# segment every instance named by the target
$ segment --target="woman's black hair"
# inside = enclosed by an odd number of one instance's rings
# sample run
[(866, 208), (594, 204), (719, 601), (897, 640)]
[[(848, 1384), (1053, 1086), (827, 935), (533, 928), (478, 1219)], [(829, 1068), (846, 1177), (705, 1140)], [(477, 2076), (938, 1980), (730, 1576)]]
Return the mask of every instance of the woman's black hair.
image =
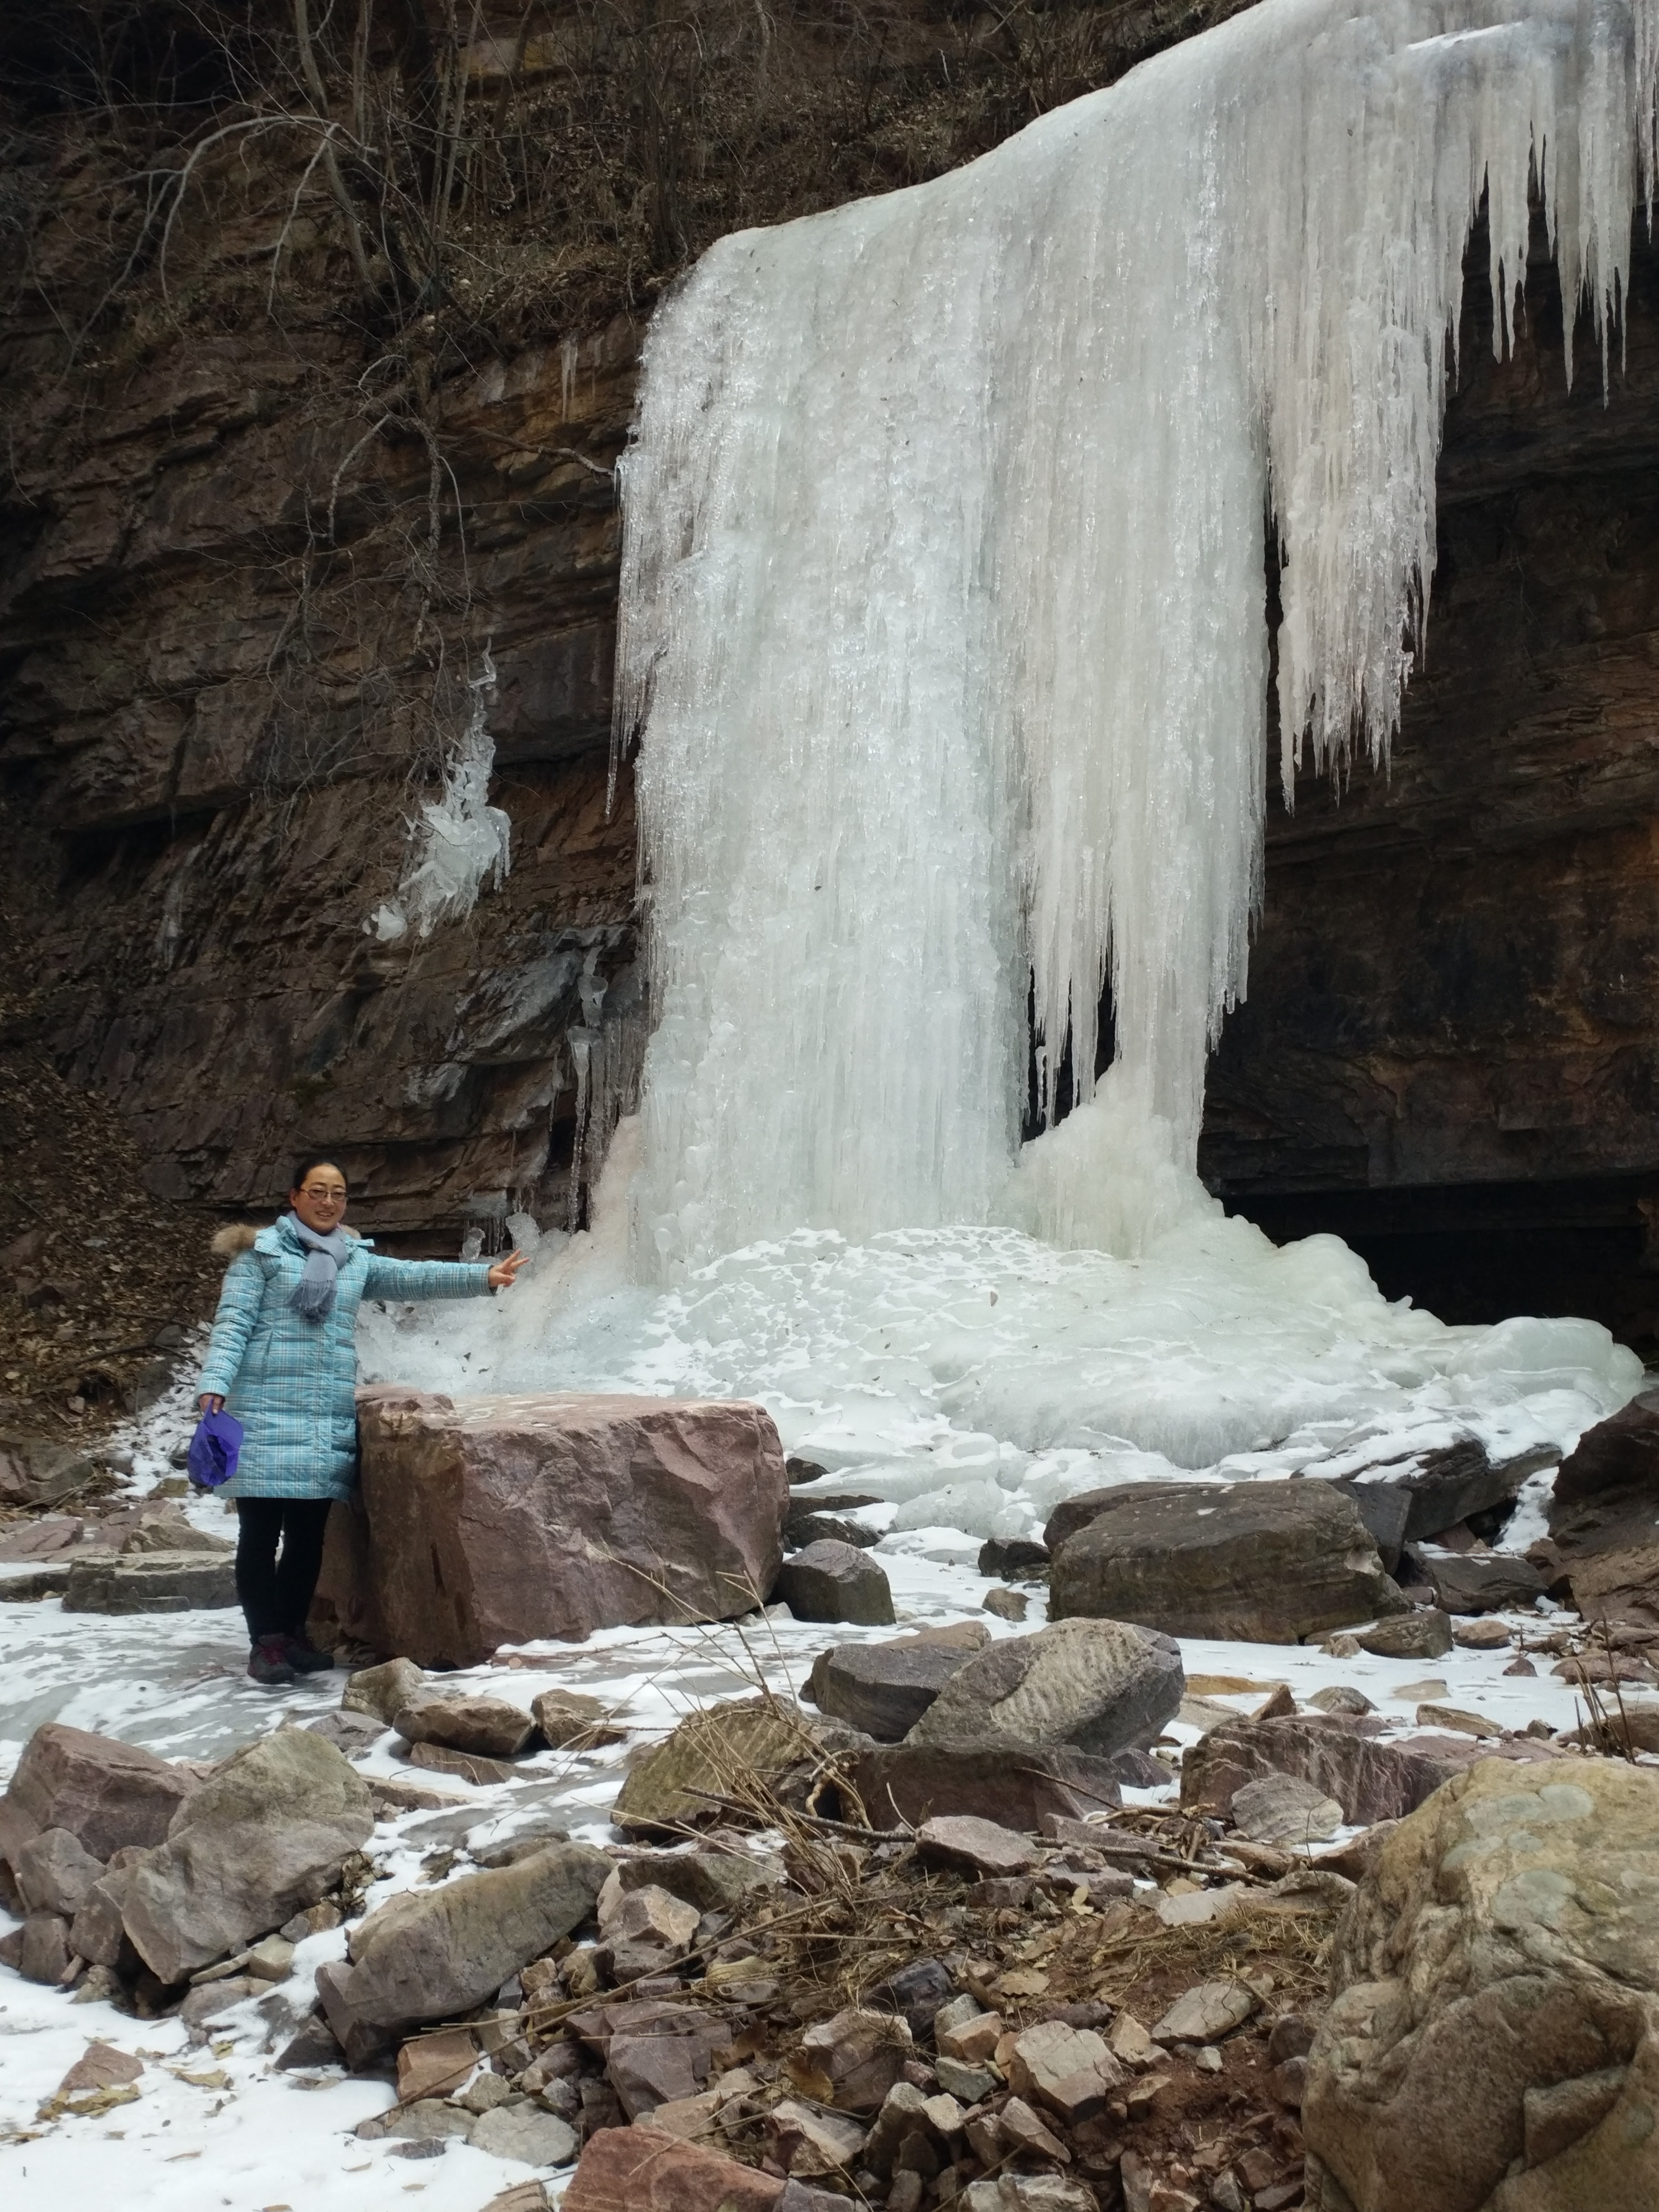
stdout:
[(295, 1164), (287, 1188), (291, 1191), (302, 1188), (307, 1176), (317, 1167), (325, 1165), (334, 1168), (342, 1176), (349, 1190), (349, 1179), (333, 1154), (315, 1151), (301, 1156)]

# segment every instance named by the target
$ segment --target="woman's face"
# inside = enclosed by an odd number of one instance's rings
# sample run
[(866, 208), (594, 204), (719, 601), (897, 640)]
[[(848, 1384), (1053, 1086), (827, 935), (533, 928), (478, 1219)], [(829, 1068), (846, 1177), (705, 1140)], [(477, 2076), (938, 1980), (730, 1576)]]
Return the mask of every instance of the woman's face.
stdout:
[(289, 1192), (290, 1206), (301, 1223), (318, 1235), (327, 1235), (341, 1224), (347, 1200), (347, 1185), (341, 1170), (331, 1164), (319, 1164), (308, 1170), (302, 1186)]

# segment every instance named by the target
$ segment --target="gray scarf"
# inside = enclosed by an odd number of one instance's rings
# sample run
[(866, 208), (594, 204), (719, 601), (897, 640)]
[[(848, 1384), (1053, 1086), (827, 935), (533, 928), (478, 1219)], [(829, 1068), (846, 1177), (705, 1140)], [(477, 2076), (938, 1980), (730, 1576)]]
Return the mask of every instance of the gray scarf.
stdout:
[(290, 1212), (283, 1218), (283, 1223), (307, 1250), (301, 1278), (289, 1303), (291, 1309), (306, 1319), (320, 1322), (331, 1311), (336, 1295), (338, 1270), (350, 1251), (351, 1241), (343, 1228), (337, 1227), (326, 1237), (318, 1235)]

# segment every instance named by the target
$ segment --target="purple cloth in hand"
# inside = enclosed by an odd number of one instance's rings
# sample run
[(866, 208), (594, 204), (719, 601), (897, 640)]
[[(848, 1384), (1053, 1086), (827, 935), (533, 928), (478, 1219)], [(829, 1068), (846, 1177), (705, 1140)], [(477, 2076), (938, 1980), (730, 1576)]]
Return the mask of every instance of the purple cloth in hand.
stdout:
[(188, 1449), (187, 1471), (191, 1482), (199, 1489), (218, 1489), (235, 1474), (244, 1433), (242, 1424), (226, 1412), (210, 1410), (202, 1414)]

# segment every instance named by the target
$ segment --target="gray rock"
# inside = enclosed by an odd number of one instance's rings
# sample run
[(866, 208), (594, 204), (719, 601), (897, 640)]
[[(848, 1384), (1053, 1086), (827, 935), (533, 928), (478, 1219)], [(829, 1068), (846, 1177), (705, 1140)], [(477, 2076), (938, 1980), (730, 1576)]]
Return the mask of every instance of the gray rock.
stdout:
[(782, 1880), (782, 1869), (778, 1860), (711, 1849), (690, 1852), (648, 1851), (637, 1853), (617, 1863), (614, 1875), (624, 1893), (655, 1886), (696, 1908), (699, 1914), (736, 1910), (757, 1889), (775, 1887)]
[(105, 1863), (88, 1853), (68, 1829), (55, 1827), (45, 1831), (20, 1849), (13, 1863), (14, 1877), (27, 1910), (53, 1913), (72, 1921), (89, 1892), (105, 1871)]
[(576, 1844), (556, 1844), (512, 1866), (463, 1877), (434, 1891), (404, 1893), (373, 1913), (353, 1932), (349, 1966), (326, 1965), (318, 1969), (317, 1987), (326, 2016), (353, 2065), (374, 2056), (402, 2030), (465, 2012), (491, 1996), (504, 1981), (588, 1917), (612, 1863), (605, 1855)]
[(1184, 1810), (1224, 1814), (1243, 1785), (1269, 1773), (1296, 1775), (1340, 1804), (1347, 1822), (1368, 1826), (1408, 1814), (1447, 1781), (1478, 1759), (1497, 1756), (1522, 1766), (1555, 1758), (1550, 1746), (1520, 1737), (1496, 1744), (1445, 1735), (1424, 1736), (1399, 1744), (1377, 1740), (1384, 1723), (1375, 1717), (1300, 1717), (1218, 1724), (1183, 1754), (1180, 1799)]
[[(1086, 2185), (1053, 2172), (1005, 2172), (971, 2182), (959, 2197), (964, 2212), (1098, 2212), (1098, 2200)], [(1177, 2200), (1170, 2194), (1167, 2201), (1173, 2206)]]
[(345, 1683), (341, 1698), (341, 1711), (367, 1713), (375, 1717), (390, 1728), (397, 1713), (428, 1680), (423, 1669), (410, 1658), (399, 1657), (352, 1674)]
[(24, 1505), (54, 1504), (76, 1492), (97, 1474), (97, 1466), (89, 1457), (50, 1438), (18, 1432), (0, 1433), (0, 1504)]
[(1255, 1993), (1238, 1981), (1217, 1981), (1199, 1985), (1187, 1990), (1149, 2031), (1154, 2041), (1163, 2044), (1179, 2042), (1209, 2042), (1220, 2039), (1249, 2020), (1260, 2002)]
[(1448, 1615), (1472, 1616), (1513, 1609), (1530, 1610), (1545, 1590), (1544, 1580), (1529, 1561), (1521, 1556), (1493, 1553), (1458, 1553), (1423, 1545), (1413, 1554), (1428, 1585), (1433, 1589), (1437, 1607)]
[(1066, 1746), (1103, 1760), (1128, 1746), (1152, 1741), (1180, 1707), (1185, 1681), (1178, 1647), (1170, 1638), (1113, 1620), (1068, 1619), (1026, 1636), (993, 1642), (952, 1674), (908, 1736), (911, 1743), (944, 1746), (1002, 1741), (1022, 1747)]
[(934, 2070), (941, 2088), (967, 2107), (977, 2103), (1000, 2086), (1000, 2076), (989, 2068), (972, 2065), (942, 2054), (934, 2059)]
[[(1328, 1483), (1305, 1480), (1221, 1484), (1137, 1484), (1068, 1502), (1051, 1521), (1050, 1620), (1084, 1615), (1142, 1624), (1175, 1635), (1285, 1644), (1402, 1609), (1404, 1603), (1353, 1504)], [(1073, 1531), (1054, 1546), (1055, 1525), (1066, 1513), (1073, 1516)], [(1075, 1525), (1085, 1504), (1090, 1517)]]
[(1478, 1440), (1468, 1438), (1427, 1454), (1400, 1475), (1399, 1485), (1411, 1500), (1404, 1533), (1407, 1542), (1431, 1537), (1471, 1517), (1512, 1500), (1530, 1475), (1556, 1462), (1560, 1455), (1553, 1446), (1540, 1446), (1499, 1462), (1492, 1460)]
[(777, 1698), (766, 1697), (720, 1703), (688, 1716), (669, 1736), (629, 1765), (612, 1814), (617, 1824), (629, 1832), (683, 1832), (687, 1826), (708, 1826), (718, 1817), (718, 1801), (754, 1776), (778, 1787), (790, 1771), (823, 1757), (824, 1729)]
[[(121, 1960), (125, 1940), (124, 1920), (125, 1900), (132, 1876), (132, 1867), (126, 1865), (111, 1869), (90, 1887), (72, 1922), (70, 1942), (73, 1953), (90, 1963), (113, 1969)], [(125, 1953), (130, 1960), (133, 1955), (129, 1945)]]
[(81, 1559), (71, 1564), (62, 1606), (64, 1612), (116, 1614), (167, 1613), (229, 1608), (237, 1603), (232, 1554), (178, 1553)]
[(135, 1867), (123, 1914), (126, 1935), (160, 1980), (171, 1984), (279, 1926), (336, 1883), (345, 1859), (367, 1841), (374, 1826), (372, 1802), (362, 1781), (336, 1747), (303, 1729), (283, 1729), (231, 1757), (185, 1803), (172, 1822), (167, 1842)]
[(854, 1546), (831, 1540), (821, 1540), (809, 1545), (784, 1562), (775, 1583), (774, 1598), (787, 1604), (797, 1620), (874, 1626), (891, 1624), (895, 1620), (890, 1586), (883, 1569)]
[(390, 2139), (417, 2143), (431, 2143), (455, 2137), (471, 2141), (478, 2124), (474, 2116), (459, 2106), (436, 2098), (423, 2098), (359, 2123), (355, 2131), (359, 2138), (374, 2141)]
[(1029, 1599), (1026, 1594), (1000, 1586), (988, 1591), (982, 1602), (982, 1610), (1013, 1623), (1022, 1622), (1026, 1619), (1029, 1608)]
[(386, 1732), (386, 1726), (376, 1715), (361, 1711), (342, 1711), (324, 1715), (305, 1724), (307, 1731), (323, 1738), (349, 1757), (368, 1751)]
[(1405, 1658), (1435, 1658), (1452, 1650), (1452, 1632), (1449, 1616), (1437, 1607), (1419, 1607), (1382, 1621), (1358, 1636), (1359, 1648), (1374, 1656)]
[(1365, 1481), (1349, 1476), (1332, 1480), (1331, 1487), (1349, 1498), (1376, 1543), (1385, 1569), (1391, 1576), (1395, 1575), (1413, 1504), (1410, 1493), (1400, 1484), (1381, 1480)]
[(999, 1876), (1027, 1873), (1037, 1864), (1042, 1853), (1030, 1838), (982, 1818), (960, 1814), (935, 1816), (923, 1822), (915, 1833), (917, 1853), (927, 1862), (967, 1869), (981, 1875)]
[(1242, 1786), (1232, 1797), (1231, 1810), (1235, 1829), (1249, 1840), (1296, 1849), (1330, 1837), (1344, 1824), (1343, 1806), (1312, 1784), (1290, 1774), (1273, 1773)]
[(610, 1709), (599, 1698), (556, 1688), (539, 1694), (532, 1700), (532, 1713), (545, 1742), (552, 1748), (592, 1749), (624, 1741), (627, 1728), (616, 1723)]
[(818, 1656), (809, 1679), (808, 1693), (819, 1710), (882, 1741), (900, 1741), (927, 1711), (946, 1683), (989, 1641), (989, 1633), (977, 1624), (961, 1624), (976, 1633), (921, 1634), (886, 1642), (840, 1645)]
[(148, 1555), (178, 1555), (194, 1553), (222, 1557), (232, 1555), (236, 1548), (233, 1541), (196, 1528), (176, 1502), (167, 1501), (142, 1510), (137, 1523), (119, 1544), (120, 1555), (128, 1558)]
[(489, 2154), (534, 2166), (562, 2166), (574, 2160), (578, 2146), (576, 2135), (566, 2123), (551, 2113), (526, 2104), (508, 2108), (498, 2107), (483, 2114), (472, 2130), (470, 2139), (473, 2147)]

